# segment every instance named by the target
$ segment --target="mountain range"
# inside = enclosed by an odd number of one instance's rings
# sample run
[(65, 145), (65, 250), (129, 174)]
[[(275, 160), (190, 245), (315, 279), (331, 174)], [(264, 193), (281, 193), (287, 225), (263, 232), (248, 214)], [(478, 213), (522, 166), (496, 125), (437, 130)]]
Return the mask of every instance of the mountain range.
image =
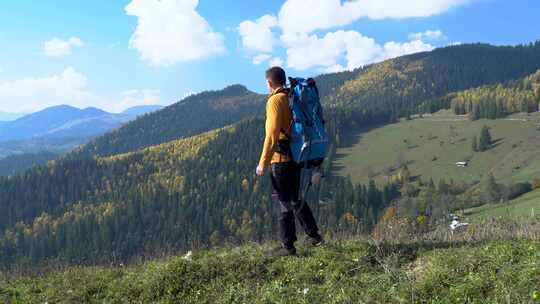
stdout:
[(117, 127), (139, 115), (159, 109), (161, 106), (148, 106), (129, 108), (125, 112), (118, 114), (109, 113), (97, 108), (91, 107), (80, 109), (66, 105), (60, 105), (47, 108), (41, 111), (30, 114), (9, 122), (4, 122), (0, 127), (0, 142), (41, 138), (54, 138), (89, 137), (104, 133), (109, 130)]
[(159, 110), (163, 108), (163, 106), (159, 105), (143, 105), (139, 106), (134, 106), (127, 109), (122, 112), (122, 114), (133, 116), (138, 116), (142, 115)]
[(3, 122), (7, 121), (11, 121), (17, 119), (26, 115), (25, 113), (16, 113), (4, 112), (0, 111), (0, 126)]
[(43, 164), (72, 149), (87, 142), (91, 139), (147, 113), (159, 110), (163, 106), (157, 105), (134, 106), (121, 113), (111, 113), (92, 107), (81, 109), (66, 105), (60, 105), (47, 108), (11, 121), (0, 121), (0, 176), (14, 174), (35, 165)]
[(259, 115), (264, 112), (265, 96), (248, 90), (245, 86), (236, 84), (226, 87), (222, 90), (208, 91), (191, 95), (176, 103), (157, 111), (148, 114), (130, 122), (115, 130), (93, 140), (78, 152), (102, 155), (111, 155), (130, 151), (194, 135), (237, 122), (245, 118)]
[[(57, 259), (74, 263), (89, 263), (128, 260), (143, 254), (151, 254), (237, 242), (264, 239), (272, 231), (273, 221), (268, 178), (258, 179), (253, 175), (264, 133), (264, 96), (250, 91), (238, 84), (221, 90), (200, 93), (155, 112), (140, 117), (95, 139), (55, 161), (7, 178), (0, 177), (0, 208), (7, 211), (0, 215), (0, 264), (11, 265), (27, 261), (37, 262)], [(401, 196), (400, 185), (390, 180), (385, 184), (377, 184), (372, 180), (365, 184), (356, 184), (348, 177), (337, 176), (333, 168), (334, 161), (343, 156), (335, 153), (337, 148), (348, 145), (347, 138), (360, 136), (362, 130), (379, 127), (418, 114), (428, 114), (460, 105), (456, 99), (470, 89), (485, 86), (482, 90), (491, 90), (498, 85), (527, 79), (540, 68), (540, 41), (534, 44), (511, 47), (498, 47), (481, 44), (459, 45), (393, 59), (347, 72), (316, 76), (324, 103), (327, 127), (334, 143), (325, 164), (328, 175), (313, 206), (315, 216), (326, 233), (371, 233), (388, 207)], [(422, 207), (442, 211), (438, 200), (434, 200), (432, 182), (417, 181), (418, 187), (429, 186), (429, 191), (419, 195), (423, 188), (403, 194), (424, 199)], [(450, 193), (453, 201), (464, 192), (447, 191), (446, 208), (450, 208)], [(499, 101), (486, 98), (479, 106), (480, 114), (490, 108), (487, 104)], [(435, 139), (427, 133), (425, 137), (439, 145), (450, 139)], [(407, 150), (418, 149), (402, 139), (399, 143)], [(474, 202), (474, 196), (458, 200), (465, 205)], [(534, 82), (526, 91), (533, 95), (536, 89)], [(389, 148), (379, 153), (400, 153)], [(443, 135), (451, 136), (453, 131), (450, 127)], [(407, 178), (412, 175), (400, 173), (399, 179)], [(432, 160), (433, 155), (422, 155)]]

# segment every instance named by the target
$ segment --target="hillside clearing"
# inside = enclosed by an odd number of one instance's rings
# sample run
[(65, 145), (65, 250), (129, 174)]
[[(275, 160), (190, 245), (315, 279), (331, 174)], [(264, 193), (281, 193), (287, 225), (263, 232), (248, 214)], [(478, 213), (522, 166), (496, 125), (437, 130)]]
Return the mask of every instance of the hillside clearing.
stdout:
[[(371, 176), (378, 182), (384, 182), (389, 174), (395, 174), (400, 165), (407, 164), (413, 176), (418, 176), (424, 179), (432, 178), (436, 181), (442, 178), (458, 181), (478, 181), (487, 172), (493, 172), (497, 179), (505, 182), (516, 181), (528, 181), (540, 175), (540, 131), (536, 129), (540, 121), (540, 113), (522, 114), (512, 115), (506, 119), (470, 121), (462, 116), (456, 116), (447, 111), (442, 111), (433, 115), (427, 115), (374, 129), (360, 135), (350, 134), (351, 145), (338, 150), (338, 159), (335, 163), (339, 173), (344, 176), (350, 175), (355, 182), (366, 183)], [(473, 136), (478, 136), (483, 125), (488, 126), (495, 142), (492, 148), (484, 152), (473, 152), (471, 146)], [(456, 162), (469, 160), (469, 166), (464, 168), (456, 167)]]
[(534, 217), (540, 214), (540, 189), (528, 193), (506, 203), (494, 204), (488, 204), (473, 208), (466, 209), (464, 213), (468, 220), (475, 222), (477, 222), (493, 217), (517, 218)]

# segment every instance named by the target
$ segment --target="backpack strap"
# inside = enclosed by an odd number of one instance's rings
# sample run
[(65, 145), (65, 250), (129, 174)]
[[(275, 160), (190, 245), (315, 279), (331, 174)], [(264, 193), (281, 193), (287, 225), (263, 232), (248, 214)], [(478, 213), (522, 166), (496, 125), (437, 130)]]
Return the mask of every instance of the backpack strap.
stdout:
[(308, 78), (307, 80), (307, 84), (311, 87), (313, 87), (316, 93), (318, 98), (320, 98), (319, 91), (315, 81), (313, 78)]
[(289, 93), (289, 97), (292, 98), (294, 97), (294, 90), (298, 83), (297, 79), (290, 77), (289, 78), (290, 88)]
[(281, 128), (280, 133), (282, 133), (285, 135), (286, 139), (279, 139), (277, 144), (277, 148), (276, 152), (279, 154), (288, 156), (292, 157), (292, 154), (290, 144), (290, 136), (285, 133), (283, 129), (282, 130)]
[(317, 97), (319, 100), (318, 110), (318, 114), (320, 117), (323, 124), (324, 126), (326, 123), (326, 121), (325, 121), (322, 109), (322, 106), (320, 102), (320, 94), (318, 88), (314, 79), (312, 78), (308, 78), (307, 81), (308, 85), (312, 87), (317, 95)]

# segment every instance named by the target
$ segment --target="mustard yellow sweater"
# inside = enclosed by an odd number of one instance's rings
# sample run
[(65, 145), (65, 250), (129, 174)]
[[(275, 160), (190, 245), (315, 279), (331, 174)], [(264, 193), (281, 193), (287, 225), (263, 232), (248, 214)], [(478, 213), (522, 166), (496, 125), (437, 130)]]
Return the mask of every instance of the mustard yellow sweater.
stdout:
[(259, 164), (259, 166), (266, 167), (272, 163), (276, 163), (290, 161), (291, 157), (276, 152), (278, 147), (278, 140), (282, 139), (286, 139), (291, 132), (291, 125), (292, 115), (289, 108), (289, 104), (288, 93), (286, 89), (280, 88), (273, 92), (269, 97), (266, 106), (265, 138)]

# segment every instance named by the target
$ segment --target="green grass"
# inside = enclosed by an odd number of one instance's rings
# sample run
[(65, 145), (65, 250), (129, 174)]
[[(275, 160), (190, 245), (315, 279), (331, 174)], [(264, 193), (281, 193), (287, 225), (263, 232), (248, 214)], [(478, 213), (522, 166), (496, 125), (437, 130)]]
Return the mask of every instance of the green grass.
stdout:
[[(436, 181), (442, 177), (459, 181), (469, 181), (480, 180), (485, 173), (491, 171), (500, 180), (505, 182), (514, 181), (527, 181), (540, 176), (540, 132), (535, 128), (540, 121), (540, 113), (524, 114), (517, 114), (504, 119), (471, 121), (447, 112), (442, 112), (436, 114), (384, 126), (359, 135), (352, 135), (348, 140), (353, 142), (350, 146), (337, 150), (343, 157), (336, 162), (342, 176), (350, 175), (355, 182), (366, 183), (371, 175), (379, 182), (384, 182), (389, 174), (397, 173), (388, 169), (398, 163), (407, 162), (413, 176), (417, 175), (427, 179), (431, 177)], [(471, 142), (474, 135), (478, 136), (483, 125), (489, 126), (493, 139), (498, 141), (497, 145), (488, 151), (472, 153)], [(471, 161), (469, 167), (459, 168), (454, 163), (467, 159)]]
[(465, 215), (469, 221), (477, 222), (493, 217), (517, 218), (534, 217), (540, 215), (540, 189), (530, 192), (515, 199), (507, 203), (493, 204), (488, 204), (465, 210)]
[(40, 276), (0, 280), (0, 302), (13, 303), (293, 303), (540, 303), (540, 243), (536, 241), (494, 241), (486, 243), (425, 243), (376, 245), (367, 242), (353, 241), (329, 244), (324, 247), (315, 249), (301, 249), (299, 257), (265, 258), (262, 247), (254, 245), (195, 253), (190, 260), (180, 256), (123, 268), (92, 267), (76, 268)]

